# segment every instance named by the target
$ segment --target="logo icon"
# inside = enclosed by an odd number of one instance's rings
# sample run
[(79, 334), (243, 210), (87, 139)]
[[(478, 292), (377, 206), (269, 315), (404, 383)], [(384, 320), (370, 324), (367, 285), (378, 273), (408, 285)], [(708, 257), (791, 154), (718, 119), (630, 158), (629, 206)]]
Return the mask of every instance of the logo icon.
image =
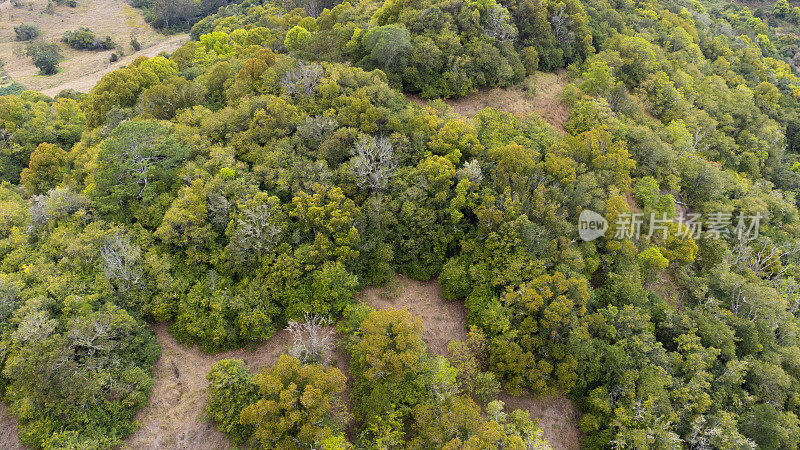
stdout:
[(578, 226), (578, 230), (580, 238), (585, 241), (591, 241), (605, 235), (608, 228), (608, 222), (603, 216), (598, 213), (588, 209), (584, 209), (579, 216)]

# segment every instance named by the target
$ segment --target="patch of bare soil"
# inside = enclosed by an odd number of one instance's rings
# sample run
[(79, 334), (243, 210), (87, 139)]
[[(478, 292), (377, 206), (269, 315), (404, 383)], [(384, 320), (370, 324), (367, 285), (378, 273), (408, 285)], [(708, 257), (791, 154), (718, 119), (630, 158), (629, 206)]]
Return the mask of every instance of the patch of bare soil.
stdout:
[(554, 450), (580, 450), (580, 439), (579, 422), (582, 414), (576, 404), (562, 395), (555, 395), (540, 397), (534, 397), (530, 395), (514, 396), (501, 392), (500, 398), (505, 404), (506, 412), (520, 409), (529, 411), (531, 417), (539, 420), (539, 426), (543, 431), (543, 435)]
[(18, 436), (18, 427), (16, 419), (11, 415), (5, 403), (0, 403), (0, 447), (4, 450), (22, 450), (26, 448), (20, 443)]
[[(156, 324), (154, 329), (163, 353), (154, 368), (154, 387), (148, 403), (136, 416), (141, 427), (127, 439), (124, 448), (137, 449), (227, 449), (232, 448), (225, 435), (217, 430), (214, 424), (207, 421), (203, 412), (207, 402), (207, 382), (205, 377), (214, 363), (226, 358), (241, 358), (253, 373), (277, 362), (279, 356), (285, 353), (291, 343), (290, 334), (284, 330), (279, 332), (264, 342), (242, 349), (205, 355), (197, 346), (187, 347), (179, 344), (168, 331), (166, 324)], [(346, 361), (341, 354), (334, 354), (330, 363), (347, 374)]]
[[(467, 338), (466, 313), (462, 302), (444, 300), (441, 295), (441, 289), (437, 281), (420, 282), (403, 276), (399, 276), (386, 287), (368, 287), (360, 293), (358, 299), (364, 301), (376, 309), (392, 308), (397, 309), (406, 309), (413, 315), (421, 316), (424, 328), (424, 339), (430, 351), (438, 355), (446, 355), (448, 342)], [(534, 397), (530, 395), (514, 396), (502, 392), (500, 399), (505, 402), (507, 411), (521, 409), (529, 411), (532, 418), (538, 419), (544, 435), (554, 450), (571, 450), (580, 448), (580, 434), (578, 426), (581, 414), (577, 406), (570, 400), (563, 396)]]
[(443, 299), (441, 295), (441, 289), (437, 281), (419, 282), (403, 276), (399, 276), (386, 287), (368, 287), (359, 294), (359, 299), (378, 309), (407, 309), (411, 314), (422, 318), (424, 329), (424, 339), (430, 351), (438, 355), (447, 356), (447, 344), (453, 340), (463, 340), (467, 338), (466, 313), (462, 302), (450, 302)]
[[(164, 36), (145, 22), (140, 11), (131, 7), (127, 2), (115, 0), (78, 0), (76, 7), (55, 6), (48, 13), (48, 0), (16, 0), (17, 7), (8, 1), (0, 3), (0, 58), (5, 62), (4, 71), (12, 80), (22, 83), (26, 88), (41, 91), (49, 95), (55, 95), (63, 89), (70, 88), (85, 92), (89, 90), (104, 74), (132, 61), (137, 55), (154, 56), (163, 51), (172, 52), (189, 39), (187, 34)], [(41, 30), (41, 42), (58, 42), (66, 31), (71, 31), (83, 26), (89, 28), (101, 39), (110, 36), (117, 45), (116, 49), (104, 51), (88, 51), (71, 49), (62, 43), (58, 44), (65, 58), (60, 64), (61, 69), (56, 75), (42, 76), (24, 51), (27, 43), (15, 41), (14, 27), (23, 23), (34, 24)], [(141, 43), (141, 51), (134, 51), (130, 44), (132, 35)], [(122, 56), (118, 62), (111, 63), (109, 59), (112, 52)]]
[[(519, 86), (513, 86), (509, 88), (485, 88), (461, 98), (457, 99), (444, 99), (445, 103), (451, 106), (456, 113), (465, 117), (472, 117), (485, 108), (489, 107), (520, 116), (533, 112), (540, 116), (555, 129), (563, 132), (563, 126), (569, 115), (569, 110), (562, 98), (563, 89), (568, 83), (566, 71), (562, 70), (554, 73), (538, 72), (533, 75), (536, 88), (535, 94), (530, 96)], [(425, 105), (426, 101), (413, 94), (405, 94), (408, 100), (419, 105)]]

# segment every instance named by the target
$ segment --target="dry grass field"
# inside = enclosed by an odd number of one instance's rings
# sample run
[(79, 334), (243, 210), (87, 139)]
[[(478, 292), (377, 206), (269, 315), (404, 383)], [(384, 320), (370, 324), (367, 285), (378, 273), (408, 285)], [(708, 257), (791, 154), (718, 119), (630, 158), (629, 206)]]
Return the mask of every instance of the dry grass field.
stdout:
[[(172, 52), (189, 39), (187, 34), (167, 36), (162, 35), (145, 22), (141, 13), (122, 0), (78, 0), (77, 7), (55, 6), (52, 15), (46, 12), (48, 0), (17, 0), (15, 6), (10, 0), (0, 1), (0, 60), (5, 62), (4, 71), (12, 80), (22, 84), (28, 89), (41, 91), (52, 96), (64, 89), (70, 88), (86, 92), (106, 73), (128, 63), (138, 55), (155, 56), (161, 51)], [(58, 42), (65, 32), (82, 26), (90, 29), (99, 37), (111, 36), (117, 46), (114, 50), (98, 51), (74, 50), (59, 42), (60, 47), (65, 58), (60, 65), (61, 70), (56, 74), (48, 76), (40, 75), (30, 58), (24, 54), (25, 42), (15, 41), (14, 27), (23, 23), (36, 24), (41, 32), (40, 40), (47, 42)], [(142, 44), (140, 52), (134, 52), (130, 44), (132, 35)], [(108, 61), (113, 52), (124, 55), (115, 64)]]

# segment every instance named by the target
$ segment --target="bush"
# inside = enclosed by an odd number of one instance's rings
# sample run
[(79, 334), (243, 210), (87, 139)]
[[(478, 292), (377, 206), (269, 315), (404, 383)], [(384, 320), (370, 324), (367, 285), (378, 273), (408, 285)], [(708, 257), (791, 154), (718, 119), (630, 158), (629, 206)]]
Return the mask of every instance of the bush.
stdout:
[(58, 70), (58, 64), (62, 56), (60, 50), (57, 45), (53, 43), (47, 44), (30, 44), (26, 49), (27, 55), (32, 58), (34, 65), (45, 75), (55, 74)]
[(25, 86), (17, 82), (13, 82), (7, 85), (0, 86), (0, 96), (13, 95), (18, 95), (25, 91)]
[(131, 47), (134, 51), (138, 51), (141, 49), (141, 45), (140, 43), (135, 36), (132, 36), (131, 39), (130, 43)]
[(40, 35), (40, 31), (38, 27), (34, 25), (28, 24), (21, 24), (14, 28), (15, 33), (15, 37), (17, 41), (28, 41), (34, 39)]
[(106, 38), (102, 40), (96, 37), (94, 33), (89, 29), (85, 27), (81, 27), (74, 31), (67, 31), (61, 40), (72, 48), (80, 50), (109, 50), (117, 47), (109, 35)]
[(117, 54), (118, 53), (112, 53), (109, 59), (111, 63), (118, 61), (119, 57)]
[(219, 430), (226, 434), (233, 444), (239, 445), (247, 441), (253, 432), (253, 427), (249, 425), (242, 425), (239, 419), (242, 410), (255, 402), (258, 398), (258, 386), (252, 382), (252, 376), (247, 369), (243, 361), (234, 359), (223, 359), (213, 365), (206, 377), (209, 382), (208, 391), (208, 403), (206, 409), (207, 416), (216, 423)]

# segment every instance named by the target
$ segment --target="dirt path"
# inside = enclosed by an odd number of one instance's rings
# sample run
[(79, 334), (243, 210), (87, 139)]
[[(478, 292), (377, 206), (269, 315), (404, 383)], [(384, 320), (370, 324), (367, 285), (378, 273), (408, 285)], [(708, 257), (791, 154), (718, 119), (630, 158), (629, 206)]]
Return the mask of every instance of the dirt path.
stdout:
[[(562, 70), (554, 73), (544, 72), (537, 72), (534, 76), (536, 87), (535, 95), (529, 98), (520, 86), (513, 86), (506, 89), (497, 87), (493, 88), (485, 88), (461, 98), (444, 100), (458, 114), (465, 117), (472, 117), (485, 108), (490, 107), (516, 115), (523, 115), (533, 112), (540, 116), (556, 130), (563, 132), (563, 126), (569, 115), (568, 108), (562, 99), (563, 88), (567, 85), (568, 81), (566, 71)], [(413, 94), (405, 94), (408, 100), (420, 105), (425, 105), (426, 101)]]
[(180, 47), (189, 40), (189, 34), (181, 34), (172, 36), (161, 42), (130, 55), (124, 57), (115, 63), (106, 66), (96, 71), (68, 81), (53, 87), (41, 90), (41, 92), (51, 97), (66, 89), (73, 89), (77, 91), (86, 93), (91, 90), (104, 75), (110, 72), (128, 64), (138, 57), (143, 56), (150, 58), (154, 57), (163, 52), (171, 53)]
[[(77, 7), (53, 6), (52, 11), (48, 10), (48, 0), (20, 0), (15, 7), (10, 1), (0, 1), (0, 59), (5, 62), (3, 70), (11, 79), (22, 84), (28, 89), (40, 91), (52, 96), (58, 94), (61, 90), (70, 88), (85, 92), (91, 89), (104, 74), (132, 61), (137, 55), (154, 56), (163, 51), (172, 52), (189, 39), (187, 34), (165, 36), (146, 23), (140, 10), (134, 8), (124, 1), (114, 0), (77, 0)], [(25, 52), (26, 43), (15, 41), (14, 27), (22, 23), (35, 24), (41, 31), (40, 42), (57, 42), (64, 57), (59, 66), (59, 73), (47, 76), (41, 75)], [(74, 30), (80, 27), (89, 27), (100, 39), (110, 35), (117, 47), (112, 50), (102, 51), (75, 50), (59, 42), (65, 32)], [(143, 48), (135, 52), (130, 43), (134, 35)], [(110, 59), (112, 52), (122, 56), (119, 61), (111, 64)]]
[(18, 428), (16, 419), (11, 415), (5, 403), (0, 403), (0, 448), (4, 450), (21, 450), (26, 448), (20, 443), (18, 436)]
[(166, 324), (156, 324), (154, 330), (162, 349), (162, 355), (154, 367), (154, 388), (147, 406), (136, 415), (142, 427), (126, 440), (126, 448), (137, 449), (225, 449), (230, 448), (227, 438), (210, 423), (205, 421), (203, 411), (206, 404), (206, 375), (214, 363), (225, 358), (241, 358), (252, 372), (276, 361), (291, 342), (287, 332), (281, 331), (265, 342), (251, 349), (243, 349), (210, 355), (204, 353), (197, 347), (181, 346), (168, 331)]

